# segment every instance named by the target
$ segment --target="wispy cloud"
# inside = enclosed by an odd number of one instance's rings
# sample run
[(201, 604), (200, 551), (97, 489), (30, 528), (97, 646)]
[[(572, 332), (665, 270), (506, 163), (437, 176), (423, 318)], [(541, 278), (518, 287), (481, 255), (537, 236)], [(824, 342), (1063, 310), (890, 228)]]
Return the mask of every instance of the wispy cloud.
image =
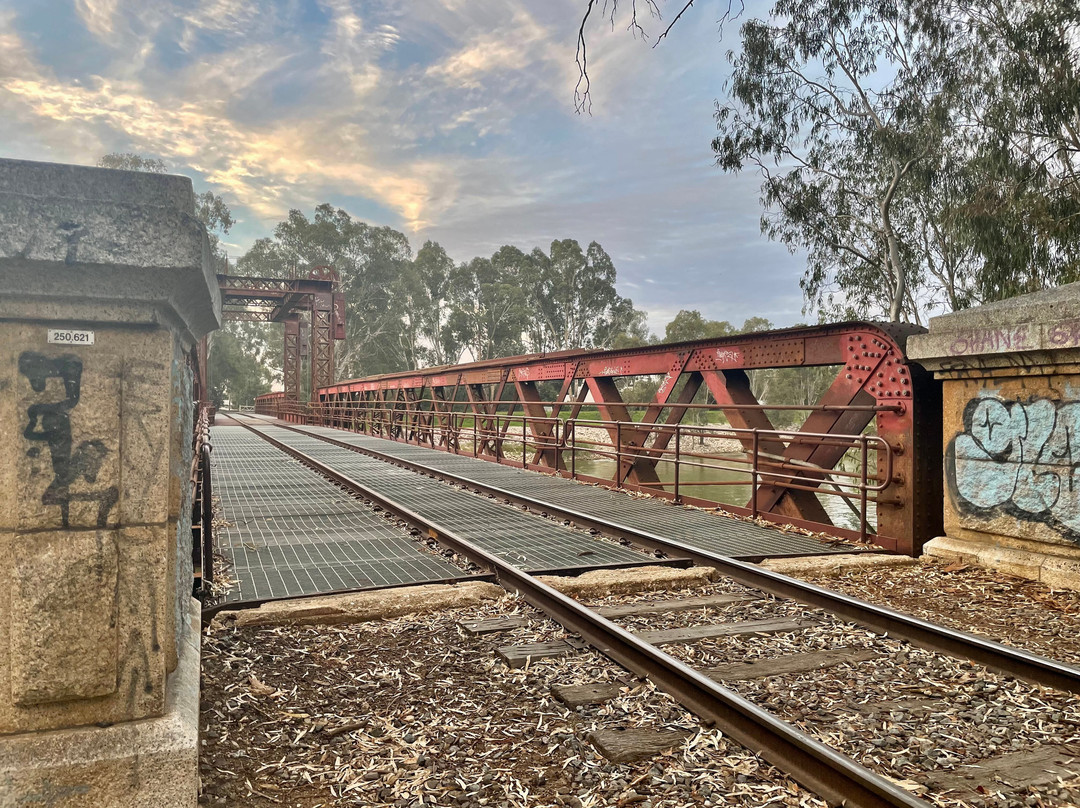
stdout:
[[(512, 243), (528, 249), (564, 237), (599, 241), (612, 253), (626, 286), (661, 322), (688, 305), (720, 319), (735, 319), (768, 294), (770, 315), (780, 323), (798, 318), (798, 261), (758, 236), (756, 186), (750, 178), (728, 179), (710, 167), (711, 103), (722, 82), (723, 58), (707, 13), (690, 17), (671, 46), (651, 50), (622, 32), (597, 31), (592, 42), (593, 116), (573, 114), (574, 40), (581, 7), (577, 0), (524, 4), (485, 0), (74, 0), (61, 46), (56, 19), (16, 0), (0, 0), (0, 154), (89, 164), (109, 151), (133, 151), (160, 158), (226, 197), (241, 221), (230, 237), (238, 250), (265, 233), (292, 208), (307, 209), (329, 199), (373, 220), (405, 229), (414, 239), (437, 238), (460, 260)], [(753, 256), (756, 283), (736, 264)]]
[(113, 33), (116, 15), (121, 0), (75, 0), (75, 9), (89, 31), (99, 37), (104, 39)]

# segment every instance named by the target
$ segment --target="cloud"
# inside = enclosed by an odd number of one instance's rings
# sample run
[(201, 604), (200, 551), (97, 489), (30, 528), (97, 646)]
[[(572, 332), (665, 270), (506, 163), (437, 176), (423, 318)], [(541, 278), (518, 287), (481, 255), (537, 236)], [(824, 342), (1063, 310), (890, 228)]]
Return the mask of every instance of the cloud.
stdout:
[(323, 43), (321, 51), (326, 58), (324, 73), (341, 75), (346, 79), (354, 95), (361, 97), (375, 89), (379, 84), (382, 73), (378, 65), (378, 59), (398, 42), (399, 36), (393, 25), (381, 24), (369, 27), (353, 8), (352, 0), (320, 0), (320, 4), (329, 14), (331, 21), (330, 33)]
[(183, 19), (189, 26), (207, 30), (229, 32), (236, 34), (242, 33), (260, 14), (259, 4), (248, 0), (202, 0), (193, 13), (184, 15)]
[(301, 201), (314, 201), (319, 190), (331, 182), (346, 192), (368, 195), (397, 211), (410, 227), (422, 226), (428, 200), (431, 195), (427, 177), (439, 177), (439, 166), (423, 160), (402, 171), (382, 166), (355, 153), (343, 153), (333, 137), (326, 138), (317, 126), (309, 131), (294, 122), (260, 132), (206, 111), (196, 102), (167, 107), (142, 94), (139, 88), (96, 78), (90, 86), (67, 85), (41, 78), (0, 80), (0, 91), (6, 95), (5, 108), (16, 100), (23, 111), (37, 117), (36, 128), (64, 130), (101, 128), (124, 133), (133, 148), (188, 166), (204, 174), (208, 182), (267, 220), (275, 219)]
[(75, 9), (89, 31), (102, 39), (109, 37), (114, 31), (114, 23), (120, 0), (75, 0)]
[(797, 317), (799, 261), (759, 237), (756, 181), (725, 176), (711, 166), (712, 99), (723, 83), (723, 56), (710, 15), (690, 15), (673, 39), (654, 51), (622, 31), (596, 29), (590, 41), (594, 99), (593, 116), (573, 115), (574, 43), (581, 10), (578, 0), (525, 4), (491, 0), (73, 0), (72, 20), (88, 32), (69, 54), (59, 47), (53, 19), (0, 7), (0, 154), (90, 164), (109, 151), (132, 151), (159, 158), (225, 197), (240, 221), (230, 236), (236, 252), (270, 230), (289, 210), (331, 201), (370, 221), (405, 229), (414, 242), (436, 238), (459, 260), (490, 253), (504, 244), (546, 248), (555, 237), (601, 242), (612, 256), (635, 302), (663, 321), (682, 308), (698, 308), (709, 318), (735, 320), (753, 310), (784, 324)]

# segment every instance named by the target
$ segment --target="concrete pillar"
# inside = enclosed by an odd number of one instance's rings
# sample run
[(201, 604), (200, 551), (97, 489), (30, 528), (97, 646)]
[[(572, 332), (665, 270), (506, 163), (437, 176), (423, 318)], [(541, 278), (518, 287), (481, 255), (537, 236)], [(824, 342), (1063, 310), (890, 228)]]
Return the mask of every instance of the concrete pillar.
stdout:
[(197, 789), (198, 631), (196, 602), (191, 598), (190, 466), (193, 406), (189, 356), (196, 340), (220, 324), (220, 297), (210, 265), (206, 232), (196, 218), (191, 181), (182, 177), (0, 159), (0, 444), (5, 450), (0, 460), (0, 630), (0, 806), (195, 806)]
[(927, 543), (924, 553), (982, 564), (1010, 574), (1040, 580), (1053, 587), (1080, 589), (1080, 282), (934, 318), (928, 334), (908, 339), (908, 354), (943, 381), (944, 536)]

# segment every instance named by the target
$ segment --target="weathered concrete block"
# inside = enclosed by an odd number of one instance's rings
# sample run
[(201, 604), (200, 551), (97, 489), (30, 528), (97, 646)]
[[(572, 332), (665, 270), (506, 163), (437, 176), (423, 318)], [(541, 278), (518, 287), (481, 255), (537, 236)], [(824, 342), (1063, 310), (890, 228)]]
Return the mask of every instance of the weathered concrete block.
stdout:
[(943, 380), (944, 527), (949, 541), (935, 540), (927, 552), (956, 554), (956, 542), (967, 543), (978, 562), (1011, 574), (1040, 580), (1045, 573), (1047, 560), (1054, 557), (1070, 562), (1080, 559), (1080, 387), (1080, 284), (1074, 284), (932, 319), (929, 334), (909, 339), (907, 352)]
[(60, 531), (35, 534), (34, 541), (19, 541), (14, 548), (10, 651), (12, 663), (11, 688), (16, 705), (29, 705), (97, 697), (114, 693), (117, 686), (117, 607), (118, 555), (115, 531)]
[(114, 527), (119, 524), (120, 464), (120, 403), (121, 359), (114, 354), (99, 352), (83, 356), (56, 345), (46, 346), (43, 334), (29, 335), (30, 327), (22, 326), (15, 338), (28, 349), (18, 352), (14, 415), (22, 428), (15, 445), (20, 450), (15, 453), (17, 484), (15, 501), (19, 506), (15, 526), (22, 530)]
[(209, 260), (209, 246), (205, 230), (194, 214), (194, 195), (189, 178), (24, 161), (4, 160), (0, 166), (0, 317), (145, 324), (177, 329), (197, 337), (220, 326), (220, 294)]
[[(54, 586), (26, 591), (19, 585), (0, 589), (0, 606), (12, 619), (0, 622), (0, 696), (0, 733), (117, 722), (161, 715), (166, 701), (166, 675), (176, 663), (175, 646), (186, 638), (174, 626), (173, 588), (165, 585), (171, 557), (175, 557), (175, 527), (160, 525), (121, 528), (114, 531), (73, 531), (57, 534), (56, 541), (40, 542), (48, 533), (34, 534), (35, 543), (18, 534), (0, 534), (0, 551), (9, 545), (16, 582), (27, 581), (27, 586), (44, 577), (50, 560), (59, 563)], [(89, 565), (103, 559), (115, 567), (115, 577), (96, 590)], [(109, 546), (99, 550), (94, 543), (98, 534), (109, 537)], [(184, 589), (184, 610), (188, 609), (189, 588)], [(20, 688), (31, 688), (30, 696), (19, 697)], [(97, 682), (99, 691), (90, 693)], [(106, 662), (112, 674), (105, 674)]]
[(1051, 588), (1076, 590), (1080, 591), (1080, 558), (1070, 559), (1051, 556), (1045, 559), (1042, 566), (1039, 580)]
[(952, 371), (999, 367), (1018, 368), (1045, 363), (1055, 364), (1076, 359), (1080, 343), (1080, 282), (935, 317), (930, 320), (929, 333), (909, 338), (906, 353), (929, 369)]
[(102, 727), (86, 727), (0, 736), (0, 806), (50, 806), (74, 808), (195, 808), (198, 789), (198, 720), (199, 684), (198, 603), (188, 598), (185, 617), (193, 623), (184, 634), (177, 670), (168, 678), (168, 699), (160, 717)]
[(179, 369), (173, 367), (173, 341), (168, 331), (152, 331), (126, 335), (127, 351), (124, 356), (120, 388), (123, 403), (119, 409), (121, 442), (120, 453), (124, 460), (124, 471), (120, 483), (120, 520), (125, 524), (156, 524), (164, 522), (170, 514), (169, 499), (172, 472), (170, 450), (175, 437), (171, 434), (172, 410), (179, 405), (173, 399), (180, 392), (175, 378)]
[[(10, 450), (10, 462), (0, 464), (0, 489), (11, 494), (0, 501), (0, 571), (10, 582), (0, 593), (0, 711), (0, 805), (194, 806), (196, 791), (197, 630), (188, 628), (191, 579), (190, 489), (192, 385), (188, 360), (196, 339), (220, 324), (220, 294), (210, 266), (206, 231), (196, 218), (191, 182), (184, 178), (0, 159), (0, 439)], [(188, 715), (183, 726), (162, 717), (169, 709)]]
[(908, 556), (890, 555), (879, 553), (852, 553), (789, 558), (768, 559), (760, 563), (763, 568), (789, 576), (800, 577), (816, 577), (821, 576), (838, 577), (852, 570), (885, 567), (908, 566), (918, 563), (917, 559)]

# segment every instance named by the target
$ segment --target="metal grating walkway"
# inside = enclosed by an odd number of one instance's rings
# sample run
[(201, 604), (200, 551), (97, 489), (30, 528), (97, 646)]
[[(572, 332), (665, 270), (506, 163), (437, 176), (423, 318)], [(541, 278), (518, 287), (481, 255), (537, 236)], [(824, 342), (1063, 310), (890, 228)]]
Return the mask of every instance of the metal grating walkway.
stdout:
[(219, 550), (228, 557), (239, 584), (224, 598), (227, 602), (302, 595), (371, 586), (383, 586), (460, 577), (462, 570), (422, 550), (419, 544), (394, 524), (239, 425), (212, 427), (214, 491), (220, 499), (220, 517), (223, 523), (216, 526), (215, 535)]
[(602, 519), (647, 531), (730, 557), (744, 558), (853, 552), (851, 546), (838, 546), (807, 536), (787, 533), (693, 509), (675, 506), (658, 500), (634, 496), (542, 473), (517, 469), (497, 463), (327, 427), (297, 427), (425, 466), (435, 471), (443, 471), (483, 484), (492, 485), (562, 507), (573, 509)]
[(606, 565), (639, 565), (653, 563), (654, 559), (642, 553), (522, 511), (370, 457), (266, 423), (252, 426), (288, 446), (311, 456), (341, 473), (489, 551), (504, 558), (518, 568), (531, 572), (550, 571)]

